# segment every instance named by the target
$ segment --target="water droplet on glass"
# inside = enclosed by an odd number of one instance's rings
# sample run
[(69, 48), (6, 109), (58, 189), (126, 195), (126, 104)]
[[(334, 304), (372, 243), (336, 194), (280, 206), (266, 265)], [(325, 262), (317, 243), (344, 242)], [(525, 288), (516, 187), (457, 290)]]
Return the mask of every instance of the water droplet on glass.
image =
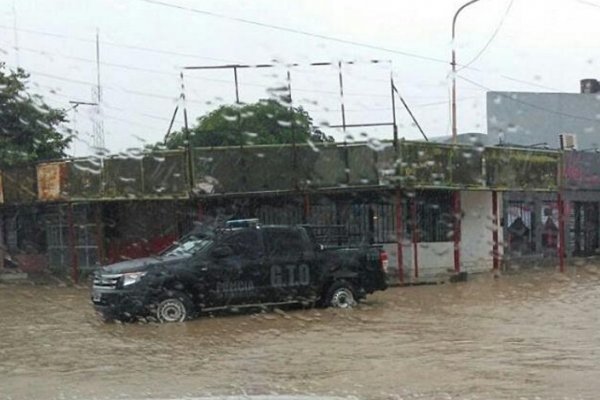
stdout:
[(223, 117), (226, 121), (230, 122), (234, 122), (238, 120), (238, 116), (236, 115), (225, 115), (224, 113)]

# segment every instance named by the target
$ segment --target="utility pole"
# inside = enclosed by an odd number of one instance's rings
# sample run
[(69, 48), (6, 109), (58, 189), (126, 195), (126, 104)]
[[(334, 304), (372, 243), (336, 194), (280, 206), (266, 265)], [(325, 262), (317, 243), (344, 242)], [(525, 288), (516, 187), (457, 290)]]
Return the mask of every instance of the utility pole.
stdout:
[[(180, 73), (181, 90), (180, 97), (180, 102), (183, 107), (184, 127), (185, 136), (186, 144), (186, 148), (188, 175), (190, 184), (190, 188), (193, 192), (195, 186), (194, 181), (193, 152), (189, 127), (188, 122), (187, 105), (186, 100), (184, 78), (183, 69)], [(177, 110), (177, 107), (174, 115), (174, 117)]]
[(100, 77), (100, 53), (99, 34), (99, 30), (97, 27), (96, 34), (96, 56), (97, 78), (97, 85), (93, 90), (93, 94), (95, 94), (95, 98), (97, 107), (96, 112), (96, 119), (94, 122), (94, 131), (93, 146), (99, 149), (104, 149), (105, 145), (104, 134), (104, 128), (103, 124), (101, 108), (102, 98), (102, 91)]
[[(68, 103), (72, 105), (72, 107), (66, 111), (73, 111), (73, 118), (71, 122), (73, 127), (72, 132), (73, 136), (77, 136), (78, 135), (77, 126), (77, 109), (80, 105), (91, 106), (98, 106), (98, 103), (92, 102), (88, 102), (72, 100)], [(76, 155), (75, 152), (75, 141), (73, 141), (73, 157), (77, 156)]]
[[(457, 145), (457, 121), (456, 98), (456, 23), (458, 16), (463, 9), (479, 1), (480, 0), (471, 0), (464, 4), (455, 12), (452, 23), (452, 58), (451, 62), (452, 70), (452, 98), (451, 102), (452, 124), (452, 141), (453, 145)], [(457, 274), (461, 272), (460, 252), (461, 232), (461, 221), (462, 215), (460, 190), (454, 190), (452, 196), (453, 220), (454, 263), (454, 269)], [(454, 155), (456, 152), (454, 148)]]
[(451, 62), (452, 70), (452, 99), (451, 103), (452, 123), (452, 136), (453, 144), (456, 144), (457, 140), (457, 131), (456, 88), (456, 44), (455, 39), (456, 27), (456, 23), (458, 16), (462, 10), (470, 5), (475, 3), (480, 0), (471, 0), (464, 4), (458, 9), (454, 15), (452, 23), (452, 58)]

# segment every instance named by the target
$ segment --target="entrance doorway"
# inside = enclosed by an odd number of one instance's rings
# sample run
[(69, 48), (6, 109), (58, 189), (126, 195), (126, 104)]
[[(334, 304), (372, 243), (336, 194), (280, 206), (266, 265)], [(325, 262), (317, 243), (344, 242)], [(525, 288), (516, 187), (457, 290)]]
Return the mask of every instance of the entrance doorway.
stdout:
[(594, 202), (574, 202), (574, 208), (573, 212), (574, 222), (574, 243), (573, 256), (589, 256), (597, 254), (599, 238), (598, 229), (599, 231), (599, 210), (598, 203)]

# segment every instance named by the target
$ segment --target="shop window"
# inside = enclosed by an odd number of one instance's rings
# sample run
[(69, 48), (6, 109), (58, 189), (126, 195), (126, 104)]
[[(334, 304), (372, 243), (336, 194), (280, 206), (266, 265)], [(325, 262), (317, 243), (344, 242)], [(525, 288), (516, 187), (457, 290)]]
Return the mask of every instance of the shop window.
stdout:
[(529, 254), (535, 252), (536, 248), (535, 243), (535, 231), (534, 227), (535, 215), (533, 203), (518, 201), (518, 202), (508, 202), (506, 227), (508, 240), (508, 246), (511, 253), (516, 254)]
[(573, 254), (576, 256), (592, 256), (598, 254), (599, 243), (600, 217), (599, 206), (597, 202), (574, 202), (571, 215), (573, 219), (572, 226), (572, 241)]
[(383, 201), (380, 202), (356, 203), (351, 204), (344, 208), (341, 214), (342, 218), (346, 221), (350, 238), (355, 242), (382, 243), (396, 242), (396, 216), (394, 204)]
[[(405, 233), (407, 237), (412, 237), (414, 226), (417, 229), (416, 236), (418, 242), (447, 242), (453, 240), (452, 194), (452, 192), (446, 191), (429, 191), (418, 193), (414, 199), (409, 200), (403, 208), (405, 210), (404, 219)], [(414, 202), (415, 212), (413, 217), (413, 200)]]
[(16, 253), (31, 254), (37, 254), (44, 253), (47, 247), (44, 226), (38, 223), (38, 219), (41, 218), (39, 212), (35, 209), (24, 209), (15, 213), (15, 215), (5, 218), (5, 238), (9, 251)]
[(558, 206), (556, 202), (544, 202), (542, 205), (540, 222), (541, 222), (542, 229), (541, 240), (542, 248), (547, 249), (556, 249), (558, 242), (558, 219), (559, 215), (558, 210)]

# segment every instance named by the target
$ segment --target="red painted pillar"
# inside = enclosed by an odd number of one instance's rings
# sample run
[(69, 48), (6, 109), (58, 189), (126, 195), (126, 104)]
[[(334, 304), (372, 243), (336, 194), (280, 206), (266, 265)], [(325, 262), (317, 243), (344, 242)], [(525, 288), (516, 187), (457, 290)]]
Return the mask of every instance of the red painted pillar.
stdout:
[(104, 232), (102, 220), (102, 203), (97, 203), (95, 207), (95, 214), (96, 238), (97, 252), (98, 262), (101, 264), (105, 264), (106, 260), (105, 255), (104, 236)]
[(498, 204), (497, 191), (492, 191), (492, 203), (493, 225), (492, 233), (493, 247), (492, 253), (493, 257), (493, 270), (498, 272), (499, 268), (499, 256), (498, 233), (499, 228), (498, 221)]
[(309, 220), (310, 216), (310, 198), (308, 194), (304, 194), (303, 203), (303, 215), (304, 223), (307, 224)]
[(204, 206), (201, 200), (199, 200), (197, 206), (197, 219), (200, 223), (203, 220), (204, 216)]
[(403, 250), (402, 246), (403, 232), (403, 217), (402, 198), (400, 189), (398, 189), (396, 193), (396, 229), (397, 251), (397, 263), (399, 279), (400, 283), (404, 283), (403, 258)]
[(413, 252), (414, 270), (414, 278), (419, 278), (418, 248), (418, 244), (419, 238), (418, 234), (417, 213), (416, 199), (414, 196), (411, 200), (411, 215), (412, 237)]
[(461, 271), (460, 262), (460, 250), (461, 228), (461, 212), (460, 195), (460, 191), (454, 191), (453, 194), (453, 208), (454, 222), (453, 227), (454, 255), (454, 269), (457, 274)]
[(557, 198), (557, 202), (559, 217), (559, 233), (558, 231), (559, 239), (558, 251), (559, 263), (559, 269), (561, 273), (565, 271), (565, 255), (566, 251), (565, 246), (565, 211), (564, 200), (561, 192), (559, 192)]
[(72, 203), (69, 203), (67, 207), (67, 213), (68, 235), (68, 243), (71, 256), (71, 277), (74, 283), (78, 283), (79, 279), (79, 269), (77, 252), (76, 245), (77, 237), (75, 228)]

